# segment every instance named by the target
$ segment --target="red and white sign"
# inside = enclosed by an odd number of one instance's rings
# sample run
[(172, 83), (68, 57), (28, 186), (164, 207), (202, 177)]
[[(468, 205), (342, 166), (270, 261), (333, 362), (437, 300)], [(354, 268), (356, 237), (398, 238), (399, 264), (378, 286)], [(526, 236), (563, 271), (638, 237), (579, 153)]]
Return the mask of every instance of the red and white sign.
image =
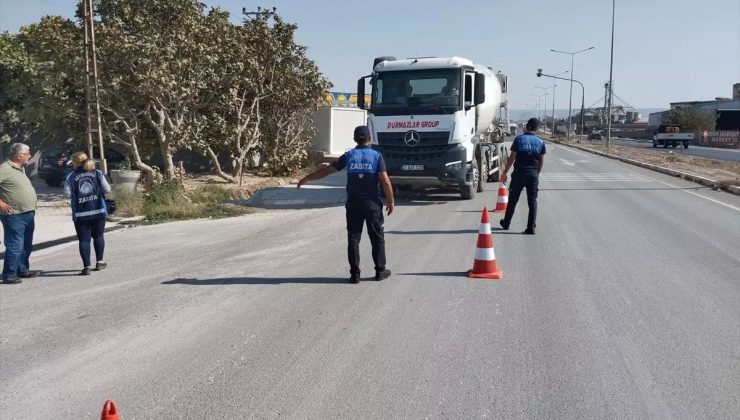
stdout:
[(434, 129), (440, 126), (440, 120), (409, 120), (407, 121), (389, 121), (387, 124), (387, 130), (400, 130), (425, 129)]
[(702, 144), (715, 147), (719, 147), (736, 148), (740, 147), (740, 131), (722, 131), (706, 132), (705, 130), (702, 140)]

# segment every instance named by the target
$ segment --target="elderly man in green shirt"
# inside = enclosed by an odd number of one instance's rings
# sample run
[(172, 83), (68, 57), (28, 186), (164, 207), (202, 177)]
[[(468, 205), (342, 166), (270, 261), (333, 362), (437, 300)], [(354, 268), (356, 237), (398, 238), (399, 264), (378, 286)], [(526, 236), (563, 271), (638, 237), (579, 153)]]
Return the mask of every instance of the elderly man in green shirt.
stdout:
[(11, 146), (9, 159), (0, 165), (0, 218), (4, 232), (5, 254), (2, 275), (2, 282), (6, 284), (17, 284), (22, 282), (21, 278), (37, 277), (42, 272), (29, 270), (29, 259), (32, 249), (33, 236), (35, 225), (34, 219), (37, 203), (37, 195), (24, 169), (31, 156), (30, 149), (26, 144), (16, 143)]

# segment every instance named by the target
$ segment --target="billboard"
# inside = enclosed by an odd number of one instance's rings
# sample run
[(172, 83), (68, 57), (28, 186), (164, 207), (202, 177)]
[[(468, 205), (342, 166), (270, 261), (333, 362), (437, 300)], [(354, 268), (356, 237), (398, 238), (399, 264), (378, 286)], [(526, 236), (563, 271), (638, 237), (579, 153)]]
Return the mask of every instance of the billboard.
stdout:
[[(324, 97), (326, 101), (332, 105), (355, 106), (357, 105), (357, 96), (355, 93), (341, 92), (326, 92)], [(365, 95), (365, 103), (368, 104), (370, 103), (370, 95)]]

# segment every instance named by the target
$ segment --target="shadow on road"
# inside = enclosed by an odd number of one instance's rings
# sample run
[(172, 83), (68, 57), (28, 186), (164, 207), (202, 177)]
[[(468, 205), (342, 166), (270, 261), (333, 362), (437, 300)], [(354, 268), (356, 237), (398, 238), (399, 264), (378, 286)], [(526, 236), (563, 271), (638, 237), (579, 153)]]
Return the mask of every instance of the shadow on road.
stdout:
[[(235, 277), (233, 278), (199, 279), (193, 278), (179, 278), (162, 282), (162, 284), (204, 285), (273, 285), (289, 283), (306, 284), (348, 284), (348, 278), (330, 278), (326, 277), (310, 278), (275, 278), (253, 277)], [(362, 281), (374, 280), (371, 278), (362, 278)]]
[(399, 273), (399, 275), (412, 276), (418, 276), (441, 277), (466, 277), (467, 272), (427, 272), (423, 273)]
[(62, 277), (77, 276), (81, 270), (44, 270), (40, 275), (39, 277)]
[(467, 229), (465, 230), (436, 230), (414, 231), (387, 231), (384, 233), (388, 234), (411, 235), (436, 234), (460, 234), (477, 233), (479, 230)]

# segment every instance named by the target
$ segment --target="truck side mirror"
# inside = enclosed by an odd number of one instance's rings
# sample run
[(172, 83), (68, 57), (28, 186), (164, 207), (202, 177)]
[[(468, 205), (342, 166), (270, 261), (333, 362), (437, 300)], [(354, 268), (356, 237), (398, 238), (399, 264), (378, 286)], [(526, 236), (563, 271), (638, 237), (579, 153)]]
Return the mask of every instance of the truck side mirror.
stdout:
[(472, 105), (473, 97), (473, 79), (471, 74), (465, 74), (464, 99), (464, 103), (466, 110)]
[(479, 105), (485, 102), (485, 75), (481, 73), (475, 73), (475, 85), (474, 104)]
[(358, 108), (363, 109), (365, 109), (365, 78), (363, 77), (358, 80), (357, 85), (357, 104)]

